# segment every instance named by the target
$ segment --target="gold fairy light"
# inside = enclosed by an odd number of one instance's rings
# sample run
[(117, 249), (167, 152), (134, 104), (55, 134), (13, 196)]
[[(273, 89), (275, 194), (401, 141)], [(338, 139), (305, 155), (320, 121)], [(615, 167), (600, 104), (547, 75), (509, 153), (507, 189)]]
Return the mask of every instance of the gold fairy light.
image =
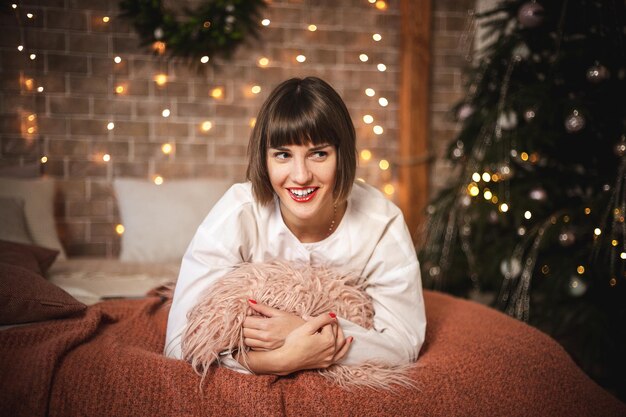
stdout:
[(308, 30), (312, 32), (315, 32), (317, 30), (317, 26), (315, 24), (312, 24), (308, 25)]
[(162, 185), (164, 181), (164, 179), (163, 177), (159, 175), (155, 175), (153, 178), (153, 180), (154, 184), (158, 185)]
[(378, 64), (377, 65), (377, 69), (381, 72), (387, 71), (386, 70), (387, 68), (385, 64), (381, 63), (380, 63)]
[(383, 159), (379, 162), (379, 168), (384, 171), (390, 168), (390, 164), (387, 160)]
[(35, 16), (31, 13), (27, 13), (26, 15), (28, 19), (33, 19), (34, 17)]
[(24, 80), (24, 85), (27, 90), (32, 91), (34, 88), (34, 79), (30, 78), (28, 78)]
[(31, 60), (35, 60), (36, 58), (36, 54), (33, 53), (29, 55), (29, 57)]
[(491, 201), (493, 204), (497, 204), (499, 200), (497, 196), (495, 195), (493, 195), (491, 199)]
[(40, 162), (44, 164), (48, 162), (48, 158), (47, 156), (43, 156), (40, 158)]
[(528, 161), (529, 157), (528, 153), (526, 152), (522, 152), (520, 155), (520, 159), (522, 159), (522, 161)]
[(125, 227), (121, 224), (117, 224), (115, 227), (115, 231), (118, 235), (122, 235), (125, 231)]
[(375, 4), (375, 7), (380, 10), (386, 10), (387, 8), (387, 4), (386, 2), (382, 0), (377, 0)]
[(301, 54), (297, 56), (296, 59), (297, 62), (302, 63), (306, 61), (306, 56), (305, 56)]
[(611, 243), (614, 247), (618, 246), (619, 242), (617, 240), (613, 239)]
[(27, 128), (27, 133), (30, 134), (34, 134), (36, 129), (32, 126)]
[(44, 91), (44, 87), (43, 86), (39, 86), (38, 88), (37, 86), (37, 92), (41, 92), (40, 93)]
[(166, 49), (166, 45), (164, 42), (160, 41), (157, 41), (152, 44), (153, 51), (154, 50), (157, 54), (162, 55), (165, 53)]
[(369, 58), (368, 55), (363, 53), (359, 55), (359, 58), (361, 62), (367, 62)]
[(170, 143), (166, 143), (161, 146), (161, 150), (163, 154), (168, 155), (172, 153), (173, 147)]
[(166, 108), (162, 110), (162, 116), (165, 118), (169, 117), (171, 113), (170, 109)]
[(34, 114), (30, 114), (27, 118), (27, 120), (31, 122), (35, 121), (36, 117), (36, 115)]
[(490, 201), (493, 196), (492, 192), (488, 189), (485, 189), (483, 193), (483, 195), (484, 199)]
[(123, 85), (117, 85), (115, 88), (115, 92), (120, 95), (125, 93), (125, 86)]
[(531, 212), (527, 210), (524, 214), (524, 218), (528, 220), (531, 219), (532, 215), (532, 213)]
[(390, 196), (394, 194), (395, 192), (395, 187), (391, 184), (386, 184), (383, 189), (384, 193)]
[(624, 260), (625, 258), (626, 260), (626, 252), (621, 252), (620, 254), (620, 258)]
[(163, 73), (158, 73), (160, 74), (156, 74), (153, 79), (156, 84), (161, 87), (162, 86), (163, 86), (167, 83), (168, 79), (168, 77), (167, 75)]
[(580, 276), (581, 275), (585, 273), (585, 267), (583, 265), (579, 265), (577, 268), (577, 272)]
[(504, 213), (508, 211), (509, 209), (509, 208), (508, 204), (504, 203), (503, 203), (499, 206), (499, 210)]
[(259, 67), (267, 67), (269, 64), (269, 59), (266, 57), (260, 57), (257, 62)]
[(611, 287), (615, 287), (617, 283), (617, 281), (615, 277), (614, 277), (609, 280), (609, 284)]
[(600, 236), (602, 232), (600, 228), (595, 228), (594, 231), (594, 235), (599, 236)]
[(488, 172), (484, 172), (482, 175), (482, 180), (485, 182), (490, 182), (491, 180), (491, 176)]
[(110, 154), (103, 154), (102, 159), (104, 162), (108, 162), (112, 159), (111, 158)]
[(117, 65), (118, 64), (122, 62), (122, 58), (120, 56), (116, 56), (115, 58), (114, 56), (114, 61)]
[(208, 132), (213, 126), (212, 122), (207, 120), (207, 121), (202, 122), (201, 126), (200, 127), (203, 132)]
[(369, 97), (373, 97), (376, 94), (374, 89), (370, 88), (366, 88), (365, 90), (365, 94)]
[(369, 161), (371, 159), (372, 155), (371, 151), (367, 149), (365, 149), (361, 151), (360, 155), (361, 159), (365, 161)]
[(472, 180), (475, 182), (479, 182), (481, 180), (481, 176), (478, 172), (474, 172), (472, 175)]
[(591, 209), (587, 207), (587, 208), (584, 209), (584, 213), (587, 215), (590, 215), (591, 213)]
[(103, 18), (102, 16), (102, 20), (104, 23), (108, 23), (110, 20), (110, 18), (108, 16), (104, 16)]
[(372, 115), (367, 114), (363, 116), (363, 119), (364, 123), (369, 124), (373, 123), (374, 119)]
[(256, 122), (256, 117), (255, 119), (254, 117), (249, 120), (249, 125), (252, 129), (255, 126)]
[(24, 48), (23, 45), (18, 45), (17, 47), (18, 51), (21, 51), (19, 52), (23, 51)]
[(18, 5), (17, 7), (17, 4), (14, 3), (10, 6), (14, 9), (17, 9)]
[(251, 87), (250, 91), (254, 94), (259, 94), (261, 91), (261, 87), (259, 85), (255, 85)]
[(210, 92), (210, 96), (216, 99), (223, 99), (224, 97), (224, 91), (223, 87), (214, 87)]
[(384, 97), (380, 97), (378, 101), (380, 106), (382, 107), (386, 107), (388, 104), (388, 100)]
[(209, 56), (205, 55), (200, 58), (200, 62), (204, 64), (208, 63), (210, 59)]
[(376, 33), (372, 35), (373, 40), (377, 42), (381, 41), (382, 40), (382, 36), (380, 34)]
[(373, 127), (373, 130), (376, 135), (381, 135), (384, 131), (384, 130), (381, 126), (377, 125)]
[(470, 196), (475, 197), (479, 194), (480, 190), (476, 183), (473, 183), (473, 182), (469, 184), (467, 188), (467, 191)]
[(115, 126), (114, 122), (109, 122), (106, 127), (107, 127), (108, 130), (112, 130), (116, 127)]
[(262, 25), (267, 27), (268, 26), (269, 26), (271, 22), (270, 19), (266, 19), (268, 18), (264, 19), (261, 22)]

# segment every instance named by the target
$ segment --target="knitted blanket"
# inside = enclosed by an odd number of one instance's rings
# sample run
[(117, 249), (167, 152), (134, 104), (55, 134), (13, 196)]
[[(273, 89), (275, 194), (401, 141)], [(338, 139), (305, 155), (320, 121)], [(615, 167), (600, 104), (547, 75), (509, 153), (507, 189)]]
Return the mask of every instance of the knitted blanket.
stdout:
[(211, 367), (199, 392), (200, 378), (187, 362), (163, 357), (168, 306), (161, 298), (154, 297), (138, 300), (111, 300), (92, 306), (82, 316), (39, 323), (0, 331), (0, 416), (56, 417), (95, 416), (137, 417), (170, 416), (343, 416), (352, 415), (375, 416), (559, 416), (616, 417), (626, 415), (626, 406), (587, 377), (552, 339), (530, 327), (484, 306), (437, 293), (424, 291), (428, 323), (426, 340), (417, 363), (407, 374), (414, 381), (419, 381), (419, 388), (401, 387), (392, 391), (376, 391), (368, 389), (341, 390), (313, 371), (301, 372), (289, 378), (261, 375), (245, 375), (218, 367)]
[[(268, 306), (304, 317), (312, 317), (333, 312), (339, 317), (347, 319), (362, 327), (372, 329), (374, 312), (370, 297), (366, 294), (364, 281), (358, 276), (342, 273), (336, 270), (308, 265), (275, 261), (261, 264), (243, 264), (211, 285), (200, 297), (200, 302), (189, 312), (187, 328), (182, 338), (182, 348), (183, 358), (191, 363), (195, 370), (204, 377), (212, 363), (218, 362), (220, 352), (236, 349), (243, 354), (243, 363), (247, 363), (246, 347), (243, 341), (243, 322), (251, 311), (246, 301), (251, 298)], [(358, 366), (333, 365), (317, 372), (344, 389), (364, 386), (376, 389), (387, 389), (397, 385), (411, 386), (413, 382), (406, 376), (407, 366), (392, 366), (384, 364), (384, 357), (377, 361), (371, 361)]]

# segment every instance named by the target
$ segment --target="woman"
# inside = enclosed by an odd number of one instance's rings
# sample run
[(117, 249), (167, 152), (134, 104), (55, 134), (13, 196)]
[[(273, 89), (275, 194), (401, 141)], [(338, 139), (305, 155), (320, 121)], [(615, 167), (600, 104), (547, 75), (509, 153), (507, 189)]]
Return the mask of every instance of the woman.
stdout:
[[(244, 343), (250, 348), (246, 365), (255, 373), (284, 375), (298, 370), (324, 368), (338, 362), (349, 365), (372, 361), (393, 365), (410, 363), (416, 359), (424, 339), (426, 323), (419, 266), (411, 239), (400, 210), (375, 189), (360, 182), (354, 182), (356, 167), (355, 131), (347, 108), (337, 93), (320, 78), (289, 79), (276, 87), (262, 106), (249, 142), (248, 183), (235, 184), (214, 207), (200, 226), (183, 259), (168, 321), (165, 355), (181, 359), (181, 337), (187, 322), (187, 314), (197, 302), (198, 295), (216, 280), (243, 262), (261, 263), (277, 259), (337, 268), (354, 273), (367, 281), (366, 292), (371, 296), (375, 312), (373, 329), (368, 330), (331, 313), (307, 320), (249, 300), (250, 307), (264, 317), (249, 316), (243, 324)], [(222, 363), (243, 373), (248, 371), (239, 364), (237, 355), (224, 354)]]

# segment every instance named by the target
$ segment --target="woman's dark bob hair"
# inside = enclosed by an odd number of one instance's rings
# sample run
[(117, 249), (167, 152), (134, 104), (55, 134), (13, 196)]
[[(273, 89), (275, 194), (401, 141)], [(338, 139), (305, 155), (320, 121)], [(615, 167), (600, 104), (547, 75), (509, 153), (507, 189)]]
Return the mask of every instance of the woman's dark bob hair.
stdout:
[(283, 82), (275, 88), (261, 107), (249, 140), (248, 151), (249, 162), (247, 170), (247, 178), (252, 184), (252, 188), (255, 199), (264, 206), (273, 200), (274, 192), (270, 182), (267, 165), (267, 149), (291, 145), (305, 145), (311, 143), (315, 145), (327, 144), (334, 145), (337, 151), (337, 165), (336, 180), (333, 192), (334, 200), (339, 202), (347, 199), (355, 178), (356, 168), (356, 138), (354, 126), (348, 111), (342, 99), (330, 85), (317, 77), (308, 77), (303, 79), (293, 78)]

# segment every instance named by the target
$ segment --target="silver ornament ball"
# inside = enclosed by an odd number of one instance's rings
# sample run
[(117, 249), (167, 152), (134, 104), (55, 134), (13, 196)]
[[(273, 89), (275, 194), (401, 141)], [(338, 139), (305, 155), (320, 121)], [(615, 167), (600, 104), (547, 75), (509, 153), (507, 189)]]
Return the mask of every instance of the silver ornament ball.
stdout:
[(598, 83), (608, 79), (610, 74), (608, 70), (605, 66), (597, 63), (591, 67), (587, 71), (587, 75), (586, 73), (587, 80), (593, 83)]
[(542, 24), (544, 20), (544, 8), (539, 3), (533, 2), (529, 2), (522, 5), (518, 11), (518, 19), (521, 25), (526, 28), (533, 28), (538, 26)]
[(565, 123), (565, 130), (570, 133), (574, 133), (578, 132), (584, 128), (586, 124), (586, 120), (579, 111), (575, 110), (566, 118)]

